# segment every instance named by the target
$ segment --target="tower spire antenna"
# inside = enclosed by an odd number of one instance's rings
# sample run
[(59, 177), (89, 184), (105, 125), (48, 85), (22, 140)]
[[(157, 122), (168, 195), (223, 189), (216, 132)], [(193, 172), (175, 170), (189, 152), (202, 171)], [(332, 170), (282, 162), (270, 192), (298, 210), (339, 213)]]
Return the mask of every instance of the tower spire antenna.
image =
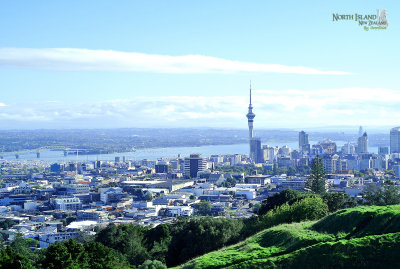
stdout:
[(251, 79), (250, 81), (250, 106), (251, 104)]

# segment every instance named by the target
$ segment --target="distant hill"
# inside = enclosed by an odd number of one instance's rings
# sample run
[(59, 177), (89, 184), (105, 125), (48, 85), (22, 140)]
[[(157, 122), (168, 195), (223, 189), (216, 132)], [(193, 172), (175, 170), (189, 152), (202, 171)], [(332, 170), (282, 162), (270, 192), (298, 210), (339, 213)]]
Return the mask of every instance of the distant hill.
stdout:
[[(45, 148), (54, 149), (77, 148), (94, 152), (106, 153), (131, 151), (134, 148), (172, 147), (191, 146), (220, 145), (248, 143), (248, 129), (243, 129), (189, 128), (120, 128), (118, 129), (68, 129), (54, 130), (50, 129), (28, 130), (0, 130), (0, 152), (10, 152)], [(298, 141), (298, 131), (292, 130), (263, 130), (256, 129), (256, 135), (260, 137), (265, 144), (275, 145), (280, 142), (287, 143), (291, 141)], [(338, 130), (327, 132), (310, 132), (310, 141), (321, 141), (326, 138), (336, 141), (357, 141), (357, 135), (344, 133)], [(389, 146), (389, 132), (381, 134), (369, 134), (369, 146)], [(85, 154), (83, 150), (80, 154)]]
[(178, 267), (179, 268), (314, 268), (320, 269), (325, 268), (400, 268), (400, 204), (391, 206), (367, 206), (341, 210), (318, 221), (296, 223), (279, 225), (265, 230), (238, 244), (206, 254)]

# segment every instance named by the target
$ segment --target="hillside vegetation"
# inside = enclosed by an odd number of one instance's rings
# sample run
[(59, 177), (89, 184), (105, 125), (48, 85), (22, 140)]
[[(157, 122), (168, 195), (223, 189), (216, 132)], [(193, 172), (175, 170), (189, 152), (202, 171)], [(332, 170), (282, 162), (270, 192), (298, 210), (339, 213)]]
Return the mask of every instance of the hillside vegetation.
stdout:
[(318, 221), (310, 221), (288, 224), (282, 224), (265, 230), (238, 244), (206, 254), (193, 260), (177, 268), (319, 268), (400, 268), (400, 260), (398, 256), (400, 249), (400, 204), (390, 206), (366, 206), (341, 210)]

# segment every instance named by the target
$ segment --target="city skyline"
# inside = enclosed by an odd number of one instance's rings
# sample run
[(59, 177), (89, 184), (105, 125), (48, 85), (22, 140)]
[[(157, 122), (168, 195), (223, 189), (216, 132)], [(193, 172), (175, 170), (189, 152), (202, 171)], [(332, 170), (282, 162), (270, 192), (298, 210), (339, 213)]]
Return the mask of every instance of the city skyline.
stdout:
[[(257, 124), (254, 130), (287, 128), (311, 130), (339, 127), (341, 132), (363, 125), (369, 132), (375, 128), (385, 132), (398, 125), (400, 94), (397, 80), (399, 53), (397, 47), (399, 36), (398, 3), (373, 1), (367, 3), (360, 1), (316, 4), (311, 2), (269, 3), (262, 1), (232, 3), (227, 1), (194, 3), (154, 1), (150, 3), (120, 1), (118, 5), (107, 1), (67, 2), (45, 2), (35, 3), (24, 1), (19, 3), (5, 2), (1, 4), (0, 21), (2, 38), (0, 42), (0, 92), (0, 129), (121, 128), (133, 127), (247, 128), (244, 118), (248, 104), (248, 82), (252, 80), (253, 105), (257, 108)], [(375, 14), (377, 9), (387, 9), (389, 27), (385, 30), (365, 30), (354, 21), (333, 21), (332, 14)]]

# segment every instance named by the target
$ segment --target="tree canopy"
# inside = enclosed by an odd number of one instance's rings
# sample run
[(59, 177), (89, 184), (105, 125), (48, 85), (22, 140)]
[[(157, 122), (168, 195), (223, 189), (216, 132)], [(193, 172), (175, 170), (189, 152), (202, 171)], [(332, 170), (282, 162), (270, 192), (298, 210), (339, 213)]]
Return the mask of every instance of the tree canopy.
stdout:
[(313, 160), (312, 162), (311, 173), (308, 179), (307, 185), (313, 192), (318, 194), (322, 194), (326, 192), (326, 187), (327, 183), (325, 175), (326, 174), (323, 162), (319, 155), (317, 155)]

